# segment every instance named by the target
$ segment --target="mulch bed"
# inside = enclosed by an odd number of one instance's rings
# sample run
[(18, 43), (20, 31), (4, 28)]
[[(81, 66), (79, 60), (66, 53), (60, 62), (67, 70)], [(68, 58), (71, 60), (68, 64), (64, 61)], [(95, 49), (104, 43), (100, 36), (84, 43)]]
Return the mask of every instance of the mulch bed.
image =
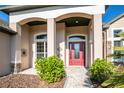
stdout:
[(34, 75), (19, 74), (13, 74), (3, 77), (0, 78), (0, 88), (63, 88), (63, 87), (65, 83), (66, 78), (63, 78), (60, 82), (52, 83), (49, 84), (44, 81), (40, 80), (38, 76)]

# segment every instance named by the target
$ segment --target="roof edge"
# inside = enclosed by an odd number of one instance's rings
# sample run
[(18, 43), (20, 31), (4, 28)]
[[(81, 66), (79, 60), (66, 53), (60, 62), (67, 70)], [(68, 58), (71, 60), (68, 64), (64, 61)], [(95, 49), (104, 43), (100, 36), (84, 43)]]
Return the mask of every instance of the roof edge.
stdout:
[(124, 13), (121, 13), (121, 14), (117, 16), (105, 24), (108, 25), (109, 25), (113, 23), (118, 20), (124, 16)]
[(12, 35), (17, 34), (17, 32), (16, 32), (7, 26), (0, 25), (0, 32), (6, 33)]

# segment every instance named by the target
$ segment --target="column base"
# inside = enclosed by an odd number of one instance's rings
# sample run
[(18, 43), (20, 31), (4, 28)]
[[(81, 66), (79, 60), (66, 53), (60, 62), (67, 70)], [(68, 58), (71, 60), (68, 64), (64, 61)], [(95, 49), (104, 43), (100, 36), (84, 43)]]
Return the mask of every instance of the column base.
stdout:
[(21, 71), (21, 63), (11, 63), (11, 72), (13, 73), (17, 73)]

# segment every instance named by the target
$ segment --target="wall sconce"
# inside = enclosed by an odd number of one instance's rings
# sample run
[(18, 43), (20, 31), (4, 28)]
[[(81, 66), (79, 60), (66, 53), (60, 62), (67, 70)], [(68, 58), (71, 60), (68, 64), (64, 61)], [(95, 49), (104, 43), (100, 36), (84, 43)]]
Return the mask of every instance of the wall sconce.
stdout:
[(26, 56), (27, 54), (27, 50), (25, 49), (21, 49), (21, 56)]

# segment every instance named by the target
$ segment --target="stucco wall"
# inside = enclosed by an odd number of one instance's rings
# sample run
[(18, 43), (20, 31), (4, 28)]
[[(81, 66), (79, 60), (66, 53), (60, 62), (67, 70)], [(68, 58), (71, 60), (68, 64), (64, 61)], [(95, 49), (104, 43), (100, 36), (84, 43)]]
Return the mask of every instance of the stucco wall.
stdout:
[[(123, 17), (119, 19), (111, 24), (110, 25), (108, 30), (107, 28), (107, 55), (113, 54), (112, 53), (112, 48), (113, 50), (112, 46), (113, 42), (112, 44), (113, 40), (112, 42), (113, 38), (112, 37), (113, 34), (112, 33), (113, 29), (120, 28), (124, 29), (124, 17)], [(108, 61), (112, 61), (112, 58), (108, 57), (107, 58)]]
[(34, 58), (33, 60), (35, 52), (34, 47), (33, 47), (35, 43), (34, 40), (34, 35), (36, 34), (40, 34), (41, 32), (41, 34), (45, 32), (45, 34), (47, 30), (47, 26), (45, 25), (32, 26), (32, 27), (27, 25), (23, 25), (21, 29), (22, 30), (21, 33), (22, 38), (21, 39), (21, 48), (22, 50), (26, 50), (26, 55), (21, 55), (21, 64), (22, 62), (21, 68), (22, 70), (33, 66)]
[(66, 36), (68, 36), (74, 34), (85, 34), (83, 35), (88, 34), (88, 26), (77, 26), (75, 27), (66, 27)]
[(111, 33), (113, 27), (114, 28), (124, 28), (124, 17), (123, 17), (118, 20), (112, 23), (109, 28), (107, 32), (107, 36), (108, 38), (112, 38), (112, 31)]
[[(47, 25), (42, 25), (34, 26), (30, 27), (26, 25), (25, 25), (23, 26), (22, 27), (22, 33), (21, 33), (22, 35), (21, 44), (22, 42), (21, 46), (22, 44), (22, 49), (26, 49), (26, 54), (27, 54), (26, 56), (22, 56), (22, 61), (21, 59), (22, 63), (22, 69), (25, 69), (29, 67), (32, 67), (33, 64), (32, 63), (34, 62), (34, 58), (33, 60), (35, 53), (35, 47), (36, 47), (35, 45), (34, 36), (38, 34), (42, 34), (46, 33), (47, 35)], [(60, 58), (65, 62), (65, 24), (63, 23), (57, 23), (56, 28), (57, 28), (56, 36), (57, 42), (56, 41), (57, 50), (56, 48), (57, 52), (57, 55), (61, 57)]]
[(22, 34), (21, 43), (21, 48), (23, 52), (24, 50), (25, 54), (22, 53), (21, 56), (21, 63), (22, 61), (21, 68), (22, 70), (28, 68), (29, 68), (29, 64), (30, 60), (29, 55), (30, 54), (29, 47), (29, 34), (30, 36), (29, 30), (29, 26), (27, 25), (23, 25), (21, 29), (22, 29), (21, 36)]
[(118, 20), (114, 22), (109, 26), (111, 27), (123, 27), (124, 25), (124, 17), (123, 17)]
[(65, 49), (65, 43), (66, 45), (65, 40), (65, 36), (66, 30), (65, 32), (66, 28), (65, 30), (65, 24), (63, 23), (58, 23), (56, 27), (57, 31), (56, 29), (56, 41), (57, 51), (56, 49), (57, 53), (57, 54), (64, 62), (64, 64), (66, 60), (65, 57), (66, 56)]
[[(36, 50), (35, 46), (36, 47), (35, 45), (34, 36), (38, 34), (47, 33), (47, 25), (39, 25), (30, 27), (26, 25), (24, 26), (22, 26), (22, 41), (21, 39), (22, 45), (22, 49), (26, 49), (26, 54), (27, 54), (26, 56), (22, 56), (22, 69), (25, 69), (29, 67), (32, 67), (33, 65), (32, 63), (34, 62), (35, 48)], [(82, 26), (70, 27), (66, 27), (64, 23), (57, 23), (56, 28), (56, 41), (57, 39), (56, 43), (57, 49), (56, 48), (57, 54), (62, 60), (63, 60), (65, 65), (68, 65), (69, 60), (68, 57), (68, 48), (66, 42), (68, 36), (70, 35), (79, 34), (86, 35), (88, 40), (88, 26)], [(88, 48), (87, 49), (87, 56), (88, 54)], [(86, 45), (88, 46), (88, 44)]]
[(88, 65), (86, 66), (90, 67), (92, 65), (93, 61), (93, 29), (91, 23), (88, 27), (88, 56), (87, 61), (88, 59)]
[(1, 41), (0, 48), (0, 76), (8, 74), (11, 72), (10, 61), (11, 63), (10, 59), (11, 55), (10, 57), (10, 50), (11, 52), (10, 45), (10, 35), (0, 32), (0, 43)]

